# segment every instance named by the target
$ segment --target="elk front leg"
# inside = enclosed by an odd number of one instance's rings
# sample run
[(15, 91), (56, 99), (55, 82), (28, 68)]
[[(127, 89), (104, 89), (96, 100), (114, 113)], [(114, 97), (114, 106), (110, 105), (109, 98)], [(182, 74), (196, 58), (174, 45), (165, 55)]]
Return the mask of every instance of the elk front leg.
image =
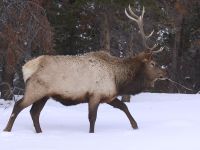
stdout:
[(94, 133), (94, 128), (97, 115), (98, 105), (99, 107), (99, 102), (95, 102), (96, 99), (90, 99), (89, 102), (89, 114), (88, 115), (90, 124), (90, 128), (89, 133)]
[(118, 99), (116, 97), (112, 102), (108, 103), (110, 105), (121, 110), (125, 113), (129, 120), (131, 124), (131, 125), (134, 129), (138, 129), (138, 126), (136, 122), (130, 113), (127, 106), (125, 106), (127, 105)]
[(33, 104), (31, 109), (30, 112), (33, 122), (36, 132), (37, 133), (41, 133), (42, 131), (40, 125), (39, 119), (40, 115), (41, 112), (48, 99), (48, 97), (45, 97), (38, 101)]

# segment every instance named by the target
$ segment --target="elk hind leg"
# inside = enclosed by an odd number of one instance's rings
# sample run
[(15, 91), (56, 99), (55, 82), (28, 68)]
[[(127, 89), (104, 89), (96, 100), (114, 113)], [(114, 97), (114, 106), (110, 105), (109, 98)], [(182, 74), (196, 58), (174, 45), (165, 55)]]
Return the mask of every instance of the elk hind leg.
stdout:
[(31, 117), (32, 118), (34, 127), (35, 127), (36, 133), (41, 133), (42, 131), (41, 129), (39, 120), (40, 114), (42, 110), (48, 99), (48, 97), (45, 97), (43, 98), (38, 101), (34, 103), (33, 104), (30, 111)]
[[(45, 93), (44, 94), (45, 88), (43, 86), (39, 86), (33, 82), (30, 82), (30, 81), (26, 84), (26, 88), (24, 97), (22, 99), (15, 103), (12, 114), (11, 115), (7, 125), (5, 129), (3, 130), (6, 131), (10, 132), (12, 128), (16, 118), (21, 111), (25, 108), (29, 106), (35, 102), (39, 100), (43, 97), (44, 97)], [(36, 87), (38, 88), (35, 88)]]
[(17, 118), (18, 114), (25, 108), (28, 106), (24, 105), (23, 104), (23, 99), (24, 101), (23, 97), (22, 99), (16, 102), (14, 106), (13, 110), (8, 122), (6, 127), (5, 127), (4, 131), (10, 132), (11, 131), (16, 118)]

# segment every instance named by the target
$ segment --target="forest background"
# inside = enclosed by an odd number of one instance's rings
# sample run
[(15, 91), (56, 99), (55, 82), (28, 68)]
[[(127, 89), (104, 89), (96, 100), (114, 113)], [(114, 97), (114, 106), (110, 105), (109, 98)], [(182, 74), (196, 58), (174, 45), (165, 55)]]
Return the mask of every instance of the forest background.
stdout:
[[(200, 89), (200, 0), (0, 0), (0, 83), (1, 98), (6, 100), (13, 99), (13, 94), (23, 94), (24, 90), (24, 86), (21, 69), (22, 65), (27, 61), (34, 57), (45, 54), (52, 55), (77, 55), (92, 51), (104, 50), (109, 52), (116, 57), (130, 57), (144, 50), (138, 28), (135, 23), (127, 18), (124, 12), (125, 8), (130, 4), (137, 14), (141, 14), (143, 5), (146, 9), (144, 19), (145, 24), (144, 27), (146, 33), (150, 33), (154, 28), (155, 33), (149, 42), (151, 44), (158, 43), (159, 47), (164, 47), (164, 51), (154, 56), (160, 65), (167, 68), (169, 77), (175, 81), (191, 89), (189, 90), (178, 85), (165, 81), (157, 82), (155, 89), (151, 92), (180, 93), (197, 93)], [(125, 101), (130, 97), (124, 97)]]

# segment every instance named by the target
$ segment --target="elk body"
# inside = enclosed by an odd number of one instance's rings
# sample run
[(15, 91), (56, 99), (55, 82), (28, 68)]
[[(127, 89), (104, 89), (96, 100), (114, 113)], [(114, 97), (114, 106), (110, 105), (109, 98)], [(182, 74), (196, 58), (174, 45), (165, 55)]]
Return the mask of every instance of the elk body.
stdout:
[(158, 79), (164, 78), (166, 74), (165, 70), (157, 66), (152, 59), (153, 51), (142, 52), (135, 56), (128, 58), (117, 58), (105, 52), (100, 51), (98, 52), (92, 52), (79, 56), (41, 56), (28, 62), (24, 65), (22, 70), (25, 83), (25, 92), (24, 97), (15, 104), (12, 114), (4, 131), (11, 131), (14, 122), (18, 114), (25, 108), (32, 105), (30, 112), (36, 132), (38, 133), (42, 131), (40, 126), (39, 119), (40, 113), (49, 97), (51, 97), (56, 100), (67, 106), (82, 103), (88, 103), (89, 111), (88, 115), (90, 124), (90, 132), (93, 133), (97, 114), (97, 110), (100, 103), (106, 103), (123, 111), (127, 116), (134, 130), (138, 128), (137, 123), (131, 115), (126, 105), (117, 98), (117, 96), (122, 95), (130, 94), (134, 95), (141, 92), (154, 85), (154, 82)]

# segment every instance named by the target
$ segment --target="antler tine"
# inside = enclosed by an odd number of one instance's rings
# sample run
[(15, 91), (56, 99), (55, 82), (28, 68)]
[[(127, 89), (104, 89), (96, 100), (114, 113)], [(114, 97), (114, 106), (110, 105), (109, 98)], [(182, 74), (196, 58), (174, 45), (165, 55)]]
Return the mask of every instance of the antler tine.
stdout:
[(133, 12), (131, 7), (130, 4), (129, 5), (128, 9), (131, 15), (132, 15), (137, 19), (140, 17), (138, 16)]
[(128, 14), (126, 8), (125, 9), (125, 13), (128, 18), (136, 22), (137, 22), (139, 21)]
[(153, 29), (152, 32), (147, 36), (146, 37), (147, 39), (151, 37), (153, 35), (154, 31)]
[(164, 49), (164, 47), (161, 47), (161, 48), (155, 51), (152, 51), (153, 54), (156, 54), (162, 52)]
[(141, 14), (142, 20), (145, 12), (145, 7), (143, 5), (142, 16)]
[(156, 44), (153, 44), (155, 45), (151, 47), (153, 48), (149, 48), (151, 52), (152, 51), (153, 53), (153, 50), (158, 46), (157, 42)]

